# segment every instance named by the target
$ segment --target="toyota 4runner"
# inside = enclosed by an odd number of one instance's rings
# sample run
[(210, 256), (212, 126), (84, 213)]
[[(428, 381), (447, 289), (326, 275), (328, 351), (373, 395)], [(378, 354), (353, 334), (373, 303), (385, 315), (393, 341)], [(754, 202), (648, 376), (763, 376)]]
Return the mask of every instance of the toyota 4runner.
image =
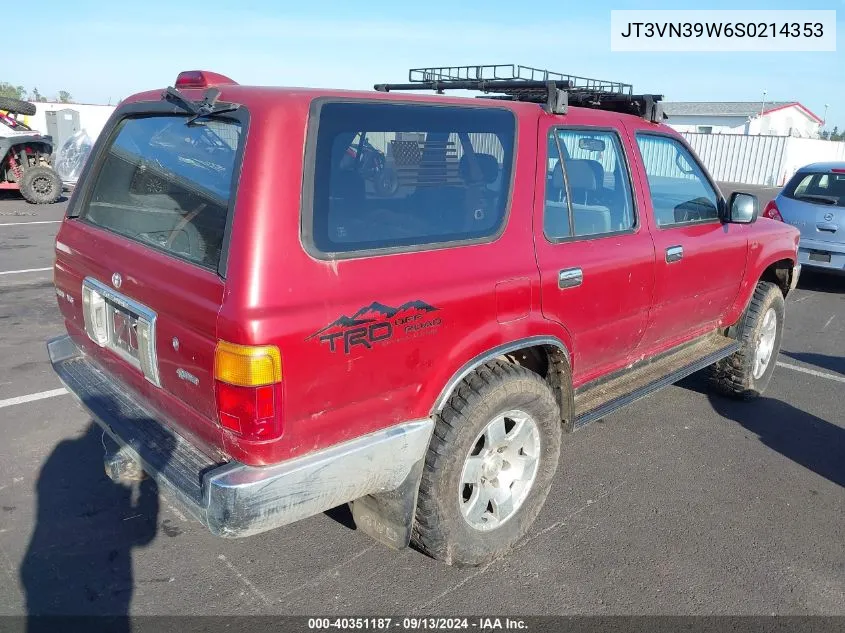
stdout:
[[(775, 368), (784, 322), (784, 299), (799, 279), (797, 229), (759, 215), (756, 197), (734, 192), (727, 201), (683, 138), (662, 124), (661, 96), (635, 94), (630, 86), (511, 65), (416, 69), (405, 84), (380, 84), (373, 92), (242, 86), (221, 74), (185, 71), (170, 88), (136, 94), (119, 105), (91, 153), (57, 236), (54, 280), (67, 334), (47, 343), (54, 370), (110, 437), (105, 469), (117, 482), (149, 476), (214, 534), (227, 538), (252, 535), (349, 503), (358, 528), (392, 548), (413, 545), (448, 564), (477, 565), (504, 554), (528, 531), (549, 493), (563, 439), (571, 432), (698, 370), (706, 370), (716, 390), (749, 399), (763, 393)], [(443, 95), (448, 90), (479, 91), (481, 98)]]

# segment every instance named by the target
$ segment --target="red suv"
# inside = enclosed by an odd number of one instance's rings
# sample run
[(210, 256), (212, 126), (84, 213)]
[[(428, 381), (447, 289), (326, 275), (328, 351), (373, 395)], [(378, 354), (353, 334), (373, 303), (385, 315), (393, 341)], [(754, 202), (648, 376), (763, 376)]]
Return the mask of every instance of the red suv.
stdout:
[[(525, 534), (546, 501), (565, 434), (705, 367), (716, 389), (744, 398), (762, 394), (774, 370), (784, 322), (784, 298), (798, 281), (797, 229), (759, 216), (756, 197), (736, 192), (727, 201), (683, 139), (664, 124), (659, 95), (635, 95), (631, 87), (517, 66), (416, 69), (407, 84), (377, 85), (375, 92), (241, 86), (218, 74), (196, 70), (180, 74), (173, 88), (137, 94), (120, 104), (93, 149), (56, 239), (55, 286), (68, 334), (48, 343), (53, 368), (113, 440), (105, 462), (116, 481), (150, 475), (215, 535), (243, 538), (350, 502), (356, 526), (391, 547), (415, 546), (448, 563), (474, 565), (503, 554)], [(443, 96), (452, 89), (481, 91), (481, 98)]]

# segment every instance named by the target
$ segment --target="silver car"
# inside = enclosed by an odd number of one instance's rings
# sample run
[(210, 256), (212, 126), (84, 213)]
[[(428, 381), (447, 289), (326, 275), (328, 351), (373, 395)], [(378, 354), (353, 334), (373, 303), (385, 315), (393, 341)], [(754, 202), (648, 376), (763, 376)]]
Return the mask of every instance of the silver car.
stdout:
[(803, 267), (845, 273), (845, 162), (812, 163), (800, 168), (772, 202), (765, 208), (763, 216), (779, 219), (798, 228), (801, 233), (799, 252), (799, 261)]

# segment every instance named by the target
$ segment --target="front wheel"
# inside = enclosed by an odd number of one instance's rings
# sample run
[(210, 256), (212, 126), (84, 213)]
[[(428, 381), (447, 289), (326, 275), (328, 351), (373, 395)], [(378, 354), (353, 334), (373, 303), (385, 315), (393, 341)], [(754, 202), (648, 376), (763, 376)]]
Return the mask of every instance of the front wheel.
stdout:
[(520, 366), (502, 361), (491, 361), (470, 375), (455, 392), (441, 415), (437, 419), (420, 486), (414, 533), (414, 543), (434, 558), (459, 566), (484, 564), (506, 553), (524, 536), (544, 505), (557, 467), (561, 440), (561, 421), (558, 404), (551, 389), (539, 375)]
[(716, 390), (724, 395), (747, 399), (759, 397), (766, 390), (774, 371), (781, 344), (785, 312), (785, 306), (782, 292), (775, 284), (767, 282), (759, 282), (747, 310), (738, 324), (736, 334), (741, 346), (739, 350), (730, 356), (718, 362), (710, 368), (709, 380)]

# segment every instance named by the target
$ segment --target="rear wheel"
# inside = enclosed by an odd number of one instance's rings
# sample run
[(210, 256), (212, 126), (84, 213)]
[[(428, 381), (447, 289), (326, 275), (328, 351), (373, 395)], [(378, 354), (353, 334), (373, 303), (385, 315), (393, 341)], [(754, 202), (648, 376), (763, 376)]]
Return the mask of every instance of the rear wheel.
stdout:
[(710, 382), (719, 393), (744, 399), (751, 399), (762, 395), (769, 383), (774, 372), (782, 338), (785, 310), (783, 294), (775, 284), (767, 282), (759, 282), (749, 305), (737, 326), (736, 336), (742, 346), (737, 352), (713, 365), (709, 371)]
[(20, 191), (24, 198), (29, 202), (33, 204), (50, 204), (56, 202), (62, 194), (62, 183), (57, 173), (49, 167), (43, 166), (35, 166), (25, 170), (20, 183)]
[(523, 537), (544, 505), (557, 467), (561, 440), (561, 420), (557, 402), (551, 389), (540, 376), (523, 367), (502, 361), (491, 361), (473, 373), (460, 385), (437, 420), (421, 481), (414, 532), (414, 544), (433, 557), (455, 565), (479, 565), (505, 554)]

